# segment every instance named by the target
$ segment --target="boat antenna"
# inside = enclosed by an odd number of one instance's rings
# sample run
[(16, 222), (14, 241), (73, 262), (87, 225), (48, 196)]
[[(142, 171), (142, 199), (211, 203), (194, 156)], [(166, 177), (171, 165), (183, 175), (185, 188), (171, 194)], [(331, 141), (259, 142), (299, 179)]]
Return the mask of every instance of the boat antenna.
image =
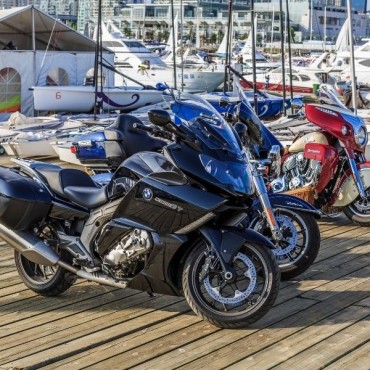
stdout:
[(224, 93), (229, 90), (227, 88), (228, 80), (228, 66), (230, 66), (231, 62), (231, 42), (232, 34), (231, 30), (232, 26), (232, 11), (233, 5), (232, 1), (234, 0), (229, 0), (228, 5), (228, 13), (227, 34), (226, 45), (225, 66), (225, 73), (224, 78), (223, 91)]

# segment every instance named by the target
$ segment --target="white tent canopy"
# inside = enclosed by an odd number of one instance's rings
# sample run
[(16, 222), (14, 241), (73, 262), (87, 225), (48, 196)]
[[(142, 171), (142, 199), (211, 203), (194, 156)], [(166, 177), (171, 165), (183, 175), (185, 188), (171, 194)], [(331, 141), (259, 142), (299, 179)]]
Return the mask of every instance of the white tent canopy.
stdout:
[[(61, 22), (41, 11), (32, 5), (31, 6), (0, 10), (0, 119), (5, 120), (13, 111), (18, 111), (29, 116), (34, 115), (33, 102), (32, 86), (59, 85), (84, 85), (86, 77), (94, 67), (96, 48), (95, 42)], [(114, 73), (104, 69), (105, 85), (114, 85)], [(104, 48), (104, 60), (113, 66), (114, 62), (114, 54)]]
[(18, 50), (55, 50), (59, 51), (94, 52), (96, 47), (95, 42), (66, 25), (36, 8), (32, 5), (28, 6), (9, 9), (0, 10), (0, 49), (6, 46), (10, 41), (16, 46)]

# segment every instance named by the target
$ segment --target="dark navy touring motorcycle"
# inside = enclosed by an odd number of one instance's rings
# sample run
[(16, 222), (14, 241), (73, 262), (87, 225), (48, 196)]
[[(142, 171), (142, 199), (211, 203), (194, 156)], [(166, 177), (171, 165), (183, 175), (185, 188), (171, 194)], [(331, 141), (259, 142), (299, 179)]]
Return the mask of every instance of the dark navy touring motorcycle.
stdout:
[[(261, 141), (259, 137), (254, 136), (245, 149), (254, 185), (253, 206), (246, 210), (242, 224), (246, 227), (253, 228), (268, 237), (276, 247), (273, 251), (278, 261), (282, 279), (288, 279), (296, 277), (310, 267), (317, 256), (320, 246), (320, 234), (316, 219), (321, 215), (313, 206), (299, 198), (286, 194), (276, 194), (267, 191), (264, 181), (263, 174), (264, 166), (252, 159), (251, 149)], [(135, 116), (126, 114), (118, 117), (114, 124), (102, 131), (99, 136), (95, 133), (91, 136), (84, 136), (74, 143), (72, 147), (79, 159), (96, 171), (100, 169), (115, 169), (122, 160), (138, 152), (147, 150), (161, 152), (163, 148), (172, 138), (172, 134), (163, 130), (158, 130), (142, 124), (142, 120)], [(182, 101), (179, 109), (180, 99), (178, 95), (175, 103), (171, 94), (164, 95), (171, 113), (182, 126), (186, 127), (189, 122), (200, 116), (215, 115), (222, 119), (213, 105), (198, 96), (188, 96), (182, 93), (182, 99), (187, 99), (186, 104)], [(173, 159), (178, 167), (189, 176), (194, 177), (193, 168), (188, 169), (189, 165), (185, 162)], [(265, 166), (280, 168), (280, 158), (276, 155), (264, 160)], [(113, 175), (109, 173), (101, 173), (93, 176), (94, 180), (100, 183), (108, 183)], [(167, 141), (156, 137), (157, 132)], [(275, 154), (280, 153), (280, 147), (276, 146), (277, 150)], [(214, 137), (209, 140), (216, 141)], [(183, 153), (188, 149), (184, 148)]]
[[(258, 232), (241, 226), (239, 222), (253, 203), (254, 185), (247, 158), (237, 134), (216, 111), (201, 115), (194, 119), (173, 122), (166, 111), (149, 111), (150, 121), (157, 126), (157, 134), (168, 138), (168, 131), (176, 138), (175, 142), (165, 147), (164, 154), (145, 151), (130, 156), (118, 167), (107, 186), (98, 186), (85, 172), (45, 163), (15, 159), (15, 168), (0, 168), (0, 237), (15, 249), (15, 261), (18, 272), (27, 287), (41, 295), (55, 296), (68, 289), (78, 277), (113, 287), (138, 289), (143, 291), (172, 295), (184, 295), (189, 305), (197, 315), (215, 325), (227, 328), (245, 327), (262, 317), (273, 305), (279, 290), (280, 271), (273, 253), (274, 245)], [(202, 103), (180, 94), (174, 96), (178, 111)]]

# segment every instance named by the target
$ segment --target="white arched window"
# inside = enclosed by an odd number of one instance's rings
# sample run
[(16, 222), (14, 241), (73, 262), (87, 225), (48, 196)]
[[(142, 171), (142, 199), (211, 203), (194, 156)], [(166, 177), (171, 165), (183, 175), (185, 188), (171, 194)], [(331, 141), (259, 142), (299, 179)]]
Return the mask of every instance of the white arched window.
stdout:
[(0, 70), (0, 113), (9, 113), (16, 112), (21, 110), (21, 77), (19, 73), (13, 68), (4, 68)]

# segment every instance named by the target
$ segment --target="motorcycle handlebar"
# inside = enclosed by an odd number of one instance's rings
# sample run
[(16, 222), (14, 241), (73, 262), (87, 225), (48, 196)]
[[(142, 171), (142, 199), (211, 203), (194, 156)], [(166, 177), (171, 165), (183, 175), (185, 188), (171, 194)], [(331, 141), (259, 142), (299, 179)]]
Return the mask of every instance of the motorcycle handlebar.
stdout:
[(144, 131), (148, 132), (154, 136), (161, 137), (165, 139), (171, 140), (172, 138), (172, 134), (167, 132), (165, 132), (156, 128), (152, 127), (142, 124), (138, 123), (134, 123), (133, 128)]

